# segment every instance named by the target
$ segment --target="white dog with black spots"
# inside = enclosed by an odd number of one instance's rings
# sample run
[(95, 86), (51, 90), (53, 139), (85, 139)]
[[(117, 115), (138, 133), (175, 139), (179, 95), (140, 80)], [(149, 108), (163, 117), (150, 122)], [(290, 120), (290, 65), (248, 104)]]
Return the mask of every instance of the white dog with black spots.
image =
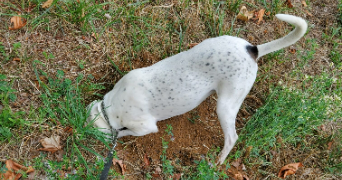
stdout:
[(278, 14), (276, 17), (295, 26), (294, 30), (284, 37), (265, 44), (254, 46), (245, 40), (237, 37), (227, 36), (222, 36), (205, 40), (201, 43), (189, 50), (185, 51), (163, 60), (151, 66), (133, 70), (124, 76), (120, 81), (116, 83), (113, 89), (105, 95), (103, 101), (95, 101), (88, 106), (90, 110), (90, 115), (88, 121), (94, 120), (94, 125), (100, 128), (100, 130), (106, 133), (111, 133), (111, 128), (119, 131), (118, 137), (130, 135), (137, 136), (141, 136), (159, 131), (156, 122), (178, 115), (188, 112), (196, 107), (210, 95), (216, 92), (218, 97), (217, 102), (217, 113), (224, 135), (224, 146), (219, 156), (218, 163), (222, 164), (234, 145), (238, 137), (235, 127), (235, 121), (238, 111), (246, 96), (249, 92), (256, 78), (258, 66), (256, 61), (261, 57), (269, 53), (291, 45), (298, 41), (305, 33), (307, 29), (307, 23), (301, 18), (292, 15)]

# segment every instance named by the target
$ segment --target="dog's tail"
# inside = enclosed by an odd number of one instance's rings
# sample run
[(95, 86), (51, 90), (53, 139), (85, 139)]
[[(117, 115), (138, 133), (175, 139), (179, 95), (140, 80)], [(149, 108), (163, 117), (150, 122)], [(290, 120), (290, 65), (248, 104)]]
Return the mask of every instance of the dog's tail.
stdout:
[(252, 48), (252, 52), (255, 52), (253, 56), (257, 55), (257, 59), (265, 55), (274, 51), (276, 51), (289, 46), (293, 44), (299, 40), (306, 32), (307, 28), (307, 24), (305, 20), (299, 17), (283, 14), (277, 14), (276, 17), (281, 20), (291, 24), (295, 26), (294, 30), (284, 37), (264, 44), (259, 45), (255, 46), (257, 47), (257, 52), (254, 46), (254, 51)]

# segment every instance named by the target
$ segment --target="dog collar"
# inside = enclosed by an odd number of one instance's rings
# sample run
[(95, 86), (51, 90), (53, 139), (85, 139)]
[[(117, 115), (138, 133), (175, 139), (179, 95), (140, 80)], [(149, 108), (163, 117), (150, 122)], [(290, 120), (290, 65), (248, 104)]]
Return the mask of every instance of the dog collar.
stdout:
[(102, 100), (101, 105), (101, 112), (104, 118), (109, 126), (111, 130), (113, 135), (113, 139), (114, 139), (114, 135), (117, 136), (118, 132), (124, 130), (128, 129), (125, 127), (119, 129), (115, 129), (111, 126), (108, 115), (107, 114), (105, 108), (104, 100)]
[(118, 130), (114, 129), (111, 125), (109, 119), (109, 118), (106, 112), (105, 107), (104, 101), (102, 99), (101, 106), (101, 112), (104, 118), (109, 126), (112, 133), (112, 139), (113, 141), (117, 138)]
[(104, 118), (109, 126), (112, 128), (112, 126), (110, 125), (108, 116), (105, 110), (105, 107), (104, 102), (102, 99), (101, 106), (101, 113), (102, 113)]

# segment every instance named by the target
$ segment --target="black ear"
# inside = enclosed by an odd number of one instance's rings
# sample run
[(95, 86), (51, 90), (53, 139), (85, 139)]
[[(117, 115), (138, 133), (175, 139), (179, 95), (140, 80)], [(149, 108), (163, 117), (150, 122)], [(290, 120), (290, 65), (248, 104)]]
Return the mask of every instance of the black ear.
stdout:
[(257, 46), (255, 46), (247, 45), (246, 47), (247, 51), (254, 60), (256, 60), (258, 56), (258, 51)]

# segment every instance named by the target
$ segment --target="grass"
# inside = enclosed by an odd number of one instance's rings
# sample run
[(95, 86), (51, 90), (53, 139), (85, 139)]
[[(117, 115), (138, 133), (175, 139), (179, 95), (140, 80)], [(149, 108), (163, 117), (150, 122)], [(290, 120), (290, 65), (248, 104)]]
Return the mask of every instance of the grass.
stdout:
[[(247, 123), (239, 135), (237, 147), (249, 147), (244, 149), (245, 153), (240, 150), (229, 156), (233, 159), (243, 157), (244, 153), (248, 155), (245, 159), (245, 163), (251, 165), (258, 164), (262, 166), (275, 166), (272, 153), (285, 147), (298, 147), (300, 152), (315, 151), (326, 148), (328, 143), (333, 141), (338, 143), (330, 154), (327, 161), (321, 160), (325, 166), (325, 170), (330, 173), (338, 174), (342, 171), (340, 162), (336, 162), (336, 158), (342, 155), (340, 149), (342, 146), (341, 141), (341, 130), (333, 132), (328, 135), (318, 128), (324, 124), (341, 123), (342, 109), (341, 103), (342, 91), (342, 81), (339, 77), (342, 75), (339, 63), (335, 64), (337, 68), (335, 68), (330, 72), (323, 72), (319, 75), (311, 76), (303, 73), (303, 69), (307, 68), (309, 63), (315, 59), (316, 50), (319, 46), (315, 39), (308, 39), (307, 44), (310, 49), (304, 53), (300, 53), (298, 66), (290, 73), (292, 78), (301, 81), (300, 85), (291, 84), (291, 80), (287, 83), (279, 81), (277, 85), (270, 87), (270, 93), (266, 99), (263, 107), (259, 108), (253, 116)], [(335, 49), (336, 42), (333, 37), (338, 33), (339, 29), (332, 29), (332, 34), (324, 37), (333, 44)], [(268, 55), (267, 58), (279, 58), (282, 50)], [(307, 156), (293, 159), (295, 161), (305, 161), (311, 154)], [(333, 62), (335, 57), (330, 56)], [(318, 139), (314, 143), (312, 139)]]
[[(314, 136), (318, 126), (325, 123), (327, 121), (336, 121), (341, 115), (341, 110), (339, 106), (339, 103), (341, 95), (341, 81), (330, 77), (325, 74), (317, 77), (310, 77), (302, 84), (311, 83), (313, 84), (303, 89), (297, 89), (293, 87), (280, 86), (273, 88), (271, 94), (266, 100), (265, 105), (256, 112), (251, 120), (249, 120), (242, 132), (242, 136), (239, 140), (245, 142), (247, 146), (253, 146), (252, 157), (259, 157), (261, 152), (271, 151), (270, 149), (279, 145), (276, 138), (281, 138), (283, 143), (287, 143), (296, 146), (304, 141), (306, 136)], [(332, 86), (338, 87), (331, 91)], [(259, 129), (264, 129), (264, 131), (259, 131)]]
[(12, 83), (10, 83), (6, 81), (7, 77), (5, 75), (1, 74), (0, 75), (0, 99), (2, 103), (0, 107), (0, 118), (2, 122), (0, 125), (0, 141), (4, 141), (10, 139), (13, 135), (10, 129), (15, 127), (19, 127), (23, 126), (27, 124), (23, 118), (20, 118), (25, 115), (25, 112), (20, 111), (18, 112), (14, 112), (10, 109), (9, 104), (12, 100), (12, 102), (16, 100), (17, 98), (15, 94), (14, 95), (15, 90), (13, 89), (12, 88)]
[[(161, 157), (162, 164), (163, 170), (163, 174), (167, 177), (172, 177), (174, 173), (174, 168), (172, 164), (171, 165), (171, 160), (167, 159), (166, 152), (168, 148), (168, 141), (164, 140), (164, 137), (160, 137), (162, 138), (162, 145), (163, 149)], [(172, 138), (173, 134), (172, 131), (172, 127), (171, 125), (167, 125), (167, 129), (165, 131), (166, 134)]]
[[(270, 2), (260, 0), (253, 4), (240, 0), (226, 2), (213, 0), (196, 2), (188, 1), (180, 1), (172, 5), (166, 2), (134, 1), (117, 2), (113, 1), (101, 3), (95, 0), (81, 1), (54, 1), (50, 8), (45, 9), (40, 6), (46, 0), (33, 0), (30, 1), (0, 2), (5, 7), (0, 14), (8, 18), (22, 11), (22, 15), (29, 22), (25, 27), (28, 33), (49, 34), (52, 42), (57, 35), (75, 38), (91, 37), (91, 42), (78, 45), (68, 53), (89, 54), (88, 58), (73, 56), (72, 60), (67, 61), (49, 46), (37, 52), (31, 50), (30, 45), (36, 48), (34, 43), (27, 45), (25, 41), (18, 41), (16, 37), (1, 36), (0, 49), (1, 68), (0, 81), (1, 118), (0, 129), (0, 142), (9, 145), (19, 144), (21, 138), (37, 133), (55, 134), (57, 129), (72, 127), (72, 134), (64, 138), (64, 155), (61, 161), (57, 161), (47, 153), (42, 152), (34, 158), (22, 160), (27, 165), (33, 165), (41, 174), (53, 179), (62, 179), (61, 175), (66, 173), (68, 179), (96, 179), (103, 167), (103, 154), (107, 153), (107, 149), (99, 150), (96, 146), (104, 144), (109, 149), (110, 145), (103, 134), (86, 121), (87, 114), (86, 105), (90, 99), (101, 97), (112, 85), (104, 87), (104, 83), (113, 76), (97, 78), (95, 73), (89, 71), (94, 66), (93, 59), (109, 62), (111, 66), (105, 69), (113, 69), (120, 77), (132, 70), (138, 61), (148, 61), (153, 63), (187, 49), (190, 42), (200, 42), (205, 38), (228, 34), (245, 38), (249, 35), (259, 37), (263, 42), (264, 33), (261, 37), (255, 34), (263, 29), (245, 30), (249, 27), (234, 18), (243, 4), (249, 9), (264, 8), (273, 15), (279, 13), (295, 13), (295, 9), (284, 7), (283, 2), (278, 0)], [(341, 171), (342, 163), (338, 160), (342, 155), (341, 130), (332, 133), (324, 132), (317, 127), (327, 123), (340, 123), (341, 111), (341, 66), (341, 23), (327, 30), (322, 37), (314, 36), (307, 36), (304, 41), (295, 45), (298, 56), (290, 54), (284, 49), (268, 55), (262, 59), (263, 63), (256, 84), (263, 83), (267, 86), (260, 96), (265, 97), (263, 106), (257, 110), (239, 134), (237, 149), (229, 155), (228, 162), (242, 157), (248, 169), (258, 169), (259, 174), (275, 172), (264, 167), (278, 166), (275, 161), (273, 151), (282, 152), (285, 148), (294, 149), (288, 161), (305, 161), (312, 150), (325, 157), (315, 161), (325, 173), (338, 175)], [(228, 179), (226, 171), (214, 165), (219, 149), (213, 148), (201, 159), (196, 161), (189, 167), (182, 166), (185, 173), (181, 179)], [(11, 107), (12, 103), (19, 101), (16, 96), (21, 93), (13, 82), (22, 79), (19, 74), (31, 68), (29, 80), (37, 80), (40, 105), (36, 108), (32, 105), (29, 111), (16, 111)], [(162, 154), (160, 158), (162, 164), (163, 176), (169, 178), (178, 171), (172, 159), (167, 156), (168, 142), (173, 139), (172, 126), (168, 125), (162, 140)], [(322, 65), (322, 72), (308, 73), (307, 70), (315, 66), (312, 62), (318, 59), (318, 56), (329, 60), (329, 65)], [(62, 61), (63, 65), (74, 65), (81, 69), (73, 79), (69, 72), (56, 63)], [(19, 71), (7, 72), (5, 66), (13, 62), (13, 58), (20, 58)], [(329, 45), (329, 56), (317, 55), (324, 46), (324, 42)], [(111, 168), (110, 178), (126, 178)], [(335, 142), (328, 156), (324, 153), (329, 142)], [(189, 121), (196, 122), (200, 117), (194, 110)], [(338, 2), (339, 16), (341, 16), (342, 1)], [(278, 66), (282, 66), (283, 74), (275, 72)], [(305, 154), (305, 158), (292, 155), (298, 152)], [(104, 18), (104, 14), (110, 14), (111, 19)], [(31, 8), (31, 12), (25, 12), (26, 8)], [(145, 53), (154, 55), (146, 58)], [(11, 34), (25, 32), (20, 30)], [(311, 28), (308, 33), (317, 29)], [(286, 69), (294, 64), (294, 68)], [(277, 80), (268, 82), (272, 78)], [(253, 22), (247, 25), (253, 26)]]
[[(45, 119), (45, 123), (50, 124), (50, 126), (62, 125), (64, 127), (72, 127), (72, 135), (68, 136), (66, 140), (66, 147), (64, 148), (65, 154), (63, 158), (63, 162), (48, 161), (47, 164), (52, 167), (52, 172), (47, 172), (48, 175), (55, 178), (60, 176), (60, 172), (56, 171), (57, 168), (61, 170), (61, 166), (70, 167), (78, 173), (69, 174), (70, 178), (79, 178), (94, 179), (101, 171), (104, 165), (102, 160), (104, 157), (92, 149), (92, 147), (88, 145), (89, 141), (95, 144), (97, 138), (109, 148), (109, 145), (105, 135), (93, 127), (92, 122), (87, 123), (88, 111), (87, 113), (82, 90), (92, 91), (97, 90), (102, 88), (102, 86), (90, 83), (84, 78), (82, 74), (79, 75), (74, 82), (69, 79), (64, 77), (64, 71), (57, 71), (56, 77), (50, 77), (44, 72), (38, 69), (35, 70), (41, 88), (42, 87), (43, 91), (41, 95), (41, 99), (43, 104), (40, 110), (43, 115), (38, 118)], [(95, 162), (95, 166), (88, 164), (93, 162), (88, 162), (82, 153), (84, 150), (94, 154), (98, 158)], [(77, 157), (75, 160), (68, 157)], [(46, 81), (41, 80), (40, 79), (45, 79)]]

